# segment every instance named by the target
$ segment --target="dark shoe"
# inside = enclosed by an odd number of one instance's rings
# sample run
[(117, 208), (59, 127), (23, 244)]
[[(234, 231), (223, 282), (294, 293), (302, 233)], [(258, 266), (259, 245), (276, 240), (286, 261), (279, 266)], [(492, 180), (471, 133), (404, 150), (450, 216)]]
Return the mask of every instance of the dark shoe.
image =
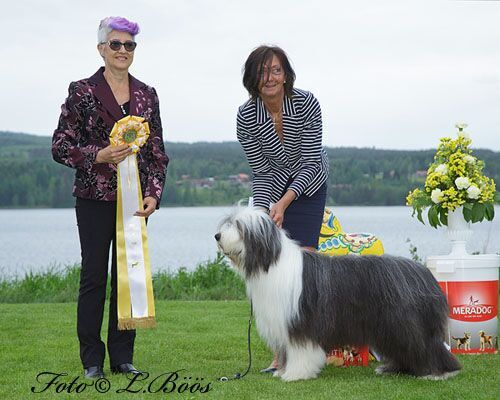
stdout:
[(95, 379), (102, 378), (104, 377), (104, 373), (102, 367), (98, 366), (94, 366), (87, 368), (84, 370), (84, 374), (85, 378), (90, 379)]
[(273, 374), (276, 370), (277, 371), (279, 365), (278, 364), (278, 355), (279, 354), (275, 353), (273, 360), (269, 366), (267, 368), (260, 370), (260, 373), (269, 373)]
[(138, 375), (143, 374), (135, 368), (131, 363), (123, 363), (125, 364), (120, 364), (116, 366), (111, 366), (111, 371), (116, 374), (118, 373)]

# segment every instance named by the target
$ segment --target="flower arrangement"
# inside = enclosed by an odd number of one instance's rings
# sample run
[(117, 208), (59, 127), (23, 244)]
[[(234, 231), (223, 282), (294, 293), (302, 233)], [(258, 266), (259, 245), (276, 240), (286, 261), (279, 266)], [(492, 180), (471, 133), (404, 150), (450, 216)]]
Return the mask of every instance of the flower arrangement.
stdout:
[(494, 217), (494, 204), (496, 192), (495, 184), (493, 180), (483, 175), (484, 162), (473, 156), (472, 151), (469, 147), (472, 141), (469, 136), (464, 130), (467, 126), (466, 124), (457, 124), (458, 134), (456, 140), (448, 137), (441, 138), (434, 160), (428, 168), (424, 190), (416, 189), (410, 192), (407, 197), (407, 205), (414, 207), (412, 217), (417, 213), (417, 218), (423, 223), (422, 213), (424, 209), (429, 208), (428, 215), (429, 224), (433, 227), (448, 224), (448, 213), (462, 206), (465, 220), (473, 223), (485, 220), (491, 221)]

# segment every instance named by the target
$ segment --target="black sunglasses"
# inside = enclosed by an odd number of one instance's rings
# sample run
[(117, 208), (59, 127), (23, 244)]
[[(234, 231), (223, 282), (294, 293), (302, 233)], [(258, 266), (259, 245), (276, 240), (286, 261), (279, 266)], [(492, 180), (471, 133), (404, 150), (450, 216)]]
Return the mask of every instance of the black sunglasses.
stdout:
[(126, 51), (128, 52), (132, 52), (136, 49), (137, 43), (133, 41), (129, 40), (124, 42), (120, 42), (119, 40), (112, 40), (105, 42), (101, 42), (101, 44), (108, 44), (111, 50), (115, 51), (119, 51), (123, 45)]

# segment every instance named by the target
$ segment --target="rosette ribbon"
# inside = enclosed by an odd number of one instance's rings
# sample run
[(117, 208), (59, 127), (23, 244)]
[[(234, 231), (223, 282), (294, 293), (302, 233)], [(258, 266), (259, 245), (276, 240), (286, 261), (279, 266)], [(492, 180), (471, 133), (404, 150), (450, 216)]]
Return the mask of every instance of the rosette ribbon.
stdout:
[(116, 236), (117, 261), (118, 329), (123, 330), (152, 327), (156, 326), (152, 281), (145, 218), (133, 215), (136, 211), (143, 209), (143, 203), (136, 154), (146, 142), (149, 136), (149, 125), (143, 118), (135, 116), (126, 116), (115, 123), (110, 135), (110, 143), (115, 146), (127, 143), (133, 152), (128, 157), (117, 165), (117, 203)]

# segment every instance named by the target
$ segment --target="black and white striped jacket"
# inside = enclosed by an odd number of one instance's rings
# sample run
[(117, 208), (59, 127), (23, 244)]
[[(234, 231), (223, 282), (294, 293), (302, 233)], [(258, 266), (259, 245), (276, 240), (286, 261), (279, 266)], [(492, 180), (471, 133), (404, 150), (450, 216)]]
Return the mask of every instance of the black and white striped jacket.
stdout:
[(316, 98), (309, 92), (294, 88), (292, 99), (285, 96), (283, 103), (283, 123), (284, 143), (282, 144), (274, 128), (274, 124), (267, 112), (261, 99), (249, 100), (239, 108), (237, 119), (237, 137), (243, 148), (253, 173), (253, 199), (254, 205), (268, 209), (271, 202), (275, 203), (280, 199), (287, 182), (290, 178), (294, 179), (288, 188), (295, 192), (298, 198), (301, 194), (312, 196), (327, 179), (329, 168), (328, 158), (322, 146), (322, 121), (320, 105)]

